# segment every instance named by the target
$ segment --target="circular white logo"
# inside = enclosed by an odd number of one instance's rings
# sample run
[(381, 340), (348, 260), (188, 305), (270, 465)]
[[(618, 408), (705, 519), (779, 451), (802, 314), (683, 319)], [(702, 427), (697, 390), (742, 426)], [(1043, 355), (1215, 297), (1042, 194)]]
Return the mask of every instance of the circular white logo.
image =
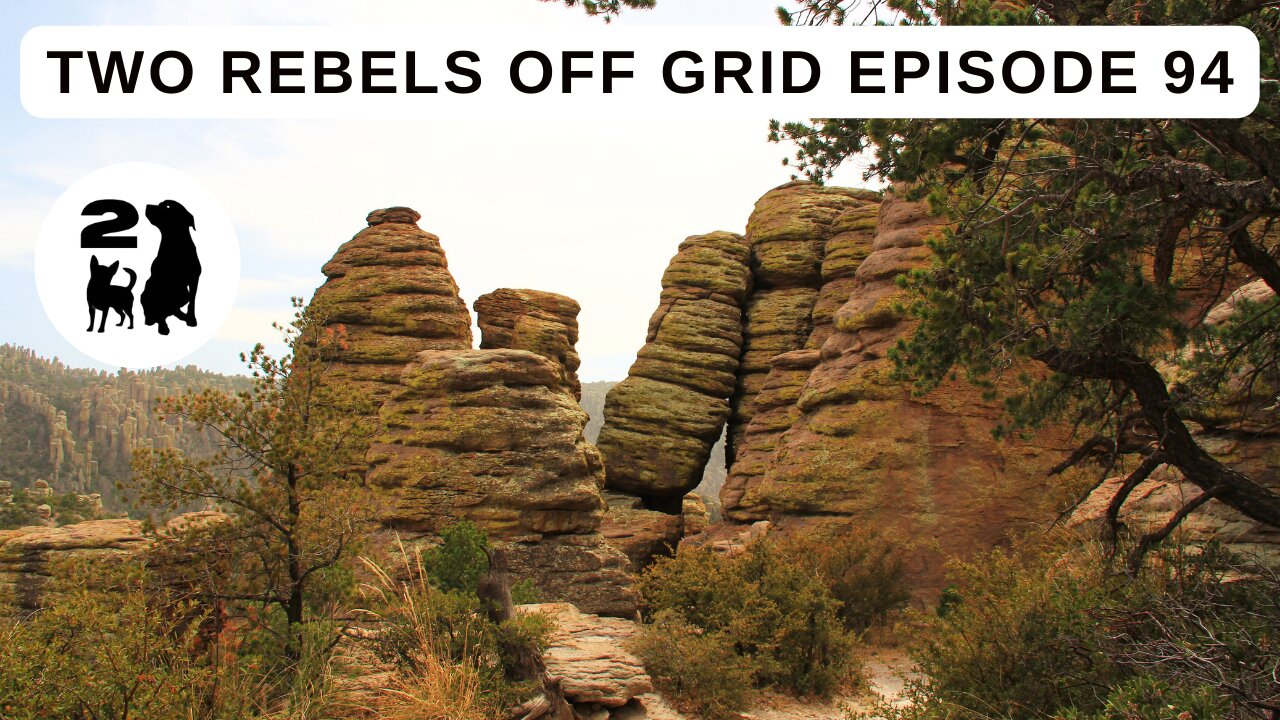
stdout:
[(121, 163), (92, 172), (69, 187), (54, 204), (43, 225), (34, 256), (36, 285), (43, 307), (57, 330), (77, 349), (103, 363), (129, 368), (144, 368), (176, 362), (206, 343), (228, 318), (241, 280), (239, 246), (232, 223), (213, 195), (193, 178), (175, 169), (154, 163)]

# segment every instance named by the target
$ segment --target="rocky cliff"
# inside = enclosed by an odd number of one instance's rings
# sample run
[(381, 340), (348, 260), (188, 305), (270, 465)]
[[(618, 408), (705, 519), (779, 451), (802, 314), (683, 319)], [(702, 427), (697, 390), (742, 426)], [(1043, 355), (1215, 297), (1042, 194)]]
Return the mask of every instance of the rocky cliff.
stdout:
[[(940, 588), (944, 560), (1002, 543), (1011, 531), (1049, 518), (1042, 499), (1052, 481), (1046, 472), (1070, 450), (1063, 433), (1045, 432), (1031, 438), (998, 442), (991, 436), (1002, 409), (982, 399), (978, 390), (953, 382), (923, 397), (913, 397), (907, 385), (890, 377), (892, 365), (886, 351), (911, 329), (898, 307), (901, 296), (896, 277), (929, 260), (925, 241), (942, 227), (922, 202), (908, 202), (889, 192), (878, 205), (874, 224), (859, 206), (844, 210), (845, 232), (833, 235), (828, 247), (839, 248), (840, 258), (824, 265), (824, 280), (848, 293), (846, 300), (832, 315), (829, 331), (816, 322), (805, 347), (775, 356), (761, 385), (721, 499), (726, 516), (739, 523), (767, 519), (786, 528), (822, 523), (874, 528), (906, 548), (908, 579), (916, 591), (925, 595)], [(791, 186), (790, 193), (811, 192), (803, 186)]]
[(627, 614), (635, 610), (622, 554), (605, 544), (598, 530), (606, 507), (600, 494), (604, 467), (596, 449), (581, 437), (587, 417), (563, 383), (560, 364), (525, 350), (492, 349), (464, 351), (425, 351), (404, 368), (400, 383), (381, 410), (382, 429), (369, 450), (369, 483), (388, 492), (392, 505), (382, 522), (409, 537), (432, 536), (455, 521), (469, 519), (510, 552), (513, 574), (531, 578), (548, 597), (569, 598), (592, 613)]
[(728, 428), (726, 459), (730, 466), (737, 465), (747, 429), (757, 412), (767, 409), (755, 400), (764, 389), (775, 357), (796, 350), (818, 347), (829, 332), (832, 312), (846, 299), (849, 276), (867, 247), (861, 240), (873, 224), (880, 197), (871, 191), (816, 186), (810, 183), (792, 182), (771, 191), (758, 200), (746, 227), (753, 287), (743, 318), (744, 342)]

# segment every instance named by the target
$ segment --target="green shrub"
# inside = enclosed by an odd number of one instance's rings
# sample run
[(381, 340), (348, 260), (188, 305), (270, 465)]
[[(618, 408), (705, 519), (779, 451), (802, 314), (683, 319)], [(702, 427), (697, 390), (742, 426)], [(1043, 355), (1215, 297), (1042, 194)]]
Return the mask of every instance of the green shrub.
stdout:
[(680, 710), (711, 720), (737, 717), (736, 713), (747, 704), (752, 678), (751, 670), (738, 654), (729, 638), (724, 633), (710, 634), (688, 623), (677, 614), (667, 610), (657, 614), (650, 623), (642, 628), (633, 646), (660, 690), (670, 697)]
[[(370, 636), (370, 648), (379, 659), (397, 668), (399, 676), (412, 680), (417, 693), (435, 687), (431, 697), (438, 703), (442, 696), (464, 704), (455, 709), (457, 718), (474, 713), (496, 713), (534, 695), (535, 687), (511, 676), (517, 653), (530, 648), (541, 651), (551, 628), (547, 617), (537, 614), (520, 615), (499, 624), (493, 622), (475, 590), (441, 589), (425, 567), (426, 559), (409, 558), (411, 581), (398, 581), (382, 567), (369, 563), (376, 580), (366, 586), (367, 606), (362, 613), (375, 619), (376, 632)], [(475, 547), (470, 531), (453, 535), (466, 540), (462, 547)], [(465, 565), (457, 565), (463, 571), (454, 577), (468, 578)], [(466, 557), (460, 552), (451, 557)]]
[(761, 540), (739, 557), (727, 558), (704, 548), (681, 549), (674, 557), (660, 559), (647, 569), (639, 582), (647, 617), (651, 620), (663, 615), (671, 628), (673, 618), (699, 631), (712, 642), (723, 642), (732, 647), (741, 666), (748, 669), (756, 686), (775, 686), (795, 693), (825, 695), (853, 676), (854, 664), (851, 654), (853, 638), (838, 618), (839, 605), (821, 575), (812, 567), (784, 554), (776, 544)]
[(445, 528), (441, 533), (441, 542), (423, 555), (423, 563), (432, 586), (444, 591), (458, 591), (474, 593), (481, 577), (487, 572), (489, 543), (487, 536), (470, 521), (460, 521)]
[(228, 718), (243, 716), (241, 704), (218, 689), (225, 684), (227, 671), (216, 666), (200, 648), (200, 628), (205, 616), (190, 603), (177, 600), (156, 588), (140, 564), (127, 563), (105, 569), (85, 563), (59, 569), (59, 579), (49, 587), (48, 604), (41, 610), (0, 621), (0, 716), (10, 720), (79, 720), (83, 718), (166, 720), (177, 717)]
[(1070, 540), (1064, 544), (992, 552), (952, 567), (953, 585), (946, 613), (917, 613), (909, 642), (923, 679), (910, 685), (908, 708), (880, 707), (874, 717), (908, 720), (1066, 717), (1074, 720), (1236, 718), (1256, 717), (1256, 709), (1280, 702), (1280, 683), (1273, 670), (1280, 665), (1280, 581), (1274, 572), (1249, 567), (1214, 546), (1193, 550), (1175, 545), (1151, 557), (1136, 579), (1130, 579), (1103, 548), (1081, 548)]
[(906, 607), (911, 598), (903, 577), (903, 566), (893, 547), (876, 533), (863, 531), (837, 533), (831, 532), (817, 532), (793, 536), (782, 542), (781, 551), (794, 561), (806, 564), (819, 574), (839, 605), (837, 614), (847, 630), (861, 633), (884, 623), (895, 613)]
[(1061, 708), (1099, 706), (1110, 686), (1124, 675), (1105, 655), (1097, 640), (1097, 625), (1091, 613), (1119, 588), (1122, 581), (1108, 575), (1102, 564), (1055, 562), (1052, 555), (995, 551), (974, 561), (953, 565), (954, 593), (964, 601), (950, 603), (948, 613), (928, 618), (913, 639), (914, 655), (928, 681), (932, 701), (978, 715), (1019, 718), (1047, 715)]
[(1102, 709), (1092, 714), (1083, 714), (1073, 710), (1062, 714), (1061, 720), (1215, 720), (1227, 716), (1229, 709), (1226, 703), (1208, 686), (1174, 687), (1163, 681), (1145, 675), (1124, 681), (1110, 692)]

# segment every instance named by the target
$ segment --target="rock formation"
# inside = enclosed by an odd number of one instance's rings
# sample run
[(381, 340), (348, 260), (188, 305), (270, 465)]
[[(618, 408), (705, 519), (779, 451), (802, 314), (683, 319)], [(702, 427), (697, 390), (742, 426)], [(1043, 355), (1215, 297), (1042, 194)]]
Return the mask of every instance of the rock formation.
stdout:
[[(945, 559), (999, 544), (1015, 526), (1042, 518), (1040, 504), (1050, 481), (1045, 472), (1069, 452), (1069, 443), (1049, 432), (1028, 440), (995, 441), (991, 435), (1002, 409), (981, 399), (980, 392), (959, 383), (944, 386), (925, 397), (913, 398), (906, 384), (892, 380), (887, 350), (911, 328), (895, 306), (901, 298), (896, 276), (928, 261), (925, 239), (941, 227), (922, 202), (908, 202), (888, 193), (880, 205), (874, 229), (861, 202), (847, 202), (834, 209), (811, 198), (812, 189), (794, 183), (764, 196), (750, 227), (785, 227), (788, 213), (823, 219), (842, 230), (828, 235), (827, 247), (839, 252), (838, 258), (821, 258), (824, 284), (849, 293), (827, 327), (815, 320), (808, 337), (780, 341), (781, 334), (765, 334), (772, 357), (743, 356), (743, 403), (734, 418), (747, 424), (738, 430), (737, 455), (721, 497), (726, 517), (738, 523), (772, 520), (782, 531), (820, 522), (874, 527), (896, 542), (913, 547), (906, 557), (907, 579), (922, 596), (939, 589)], [(812, 282), (812, 244), (801, 244), (808, 281)], [(794, 284), (786, 293), (801, 295), (798, 270), (786, 276)], [(753, 326), (748, 318), (749, 353)]]
[(412, 536), (432, 536), (456, 520), (470, 520), (508, 550), (513, 575), (532, 579), (548, 598), (569, 599), (590, 612), (627, 615), (635, 611), (624, 555), (605, 543), (598, 530), (606, 508), (600, 494), (605, 473), (598, 451), (581, 437), (587, 417), (563, 383), (563, 365), (526, 350), (425, 350), (403, 369), (400, 381), (381, 410), (381, 432), (370, 447), (368, 482), (386, 491), (391, 505), (382, 521), (389, 527)]
[(174, 417), (161, 422), (153, 412), (160, 399), (192, 389), (242, 390), (249, 384), (248, 378), (217, 375), (188, 366), (171, 369), (115, 372), (70, 368), (55, 360), (44, 359), (28, 349), (6, 344), (0, 346), (0, 476), (14, 483), (15, 488), (32, 487), (35, 481), (44, 481), (60, 493), (97, 493), (106, 497), (108, 505), (120, 508), (114, 483), (128, 476), (132, 452), (141, 449), (178, 449), (197, 455), (211, 453), (216, 444), (215, 434)]
[(598, 530), (605, 508), (601, 495), (605, 472), (598, 451), (581, 436), (587, 416), (578, 406), (577, 303), (568, 297), (532, 290), (500, 289), (475, 301), (483, 336), (481, 350), (471, 350), (471, 319), (450, 273), (438, 238), (417, 228), (418, 213), (403, 207), (370, 212), (367, 228), (341, 247), (323, 269), (327, 279), (313, 300), (326, 308), (329, 323), (346, 325), (347, 344), (329, 374), (330, 382), (346, 384), (382, 405), (368, 456), (367, 482), (385, 492), (384, 526), (412, 538), (428, 541), (453, 522), (470, 520), (506, 549), (514, 576), (531, 579), (548, 598), (570, 599), (591, 612), (626, 615), (636, 610), (624, 555), (605, 543)]
[(565, 296), (536, 290), (503, 288), (479, 297), (473, 305), (482, 334), (480, 348), (485, 349), (517, 349), (530, 351), (557, 362), (561, 369), (561, 383), (577, 399), (581, 400), (581, 385), (577, 377), (580, 360), (576, 350), (578, 338), (577, 316), (580, 310), (579, 303)]
[(327, 322), (346, 326), (348, 348), (342, 352), (330, 372), (334, 381), (348, 383), (352, 389), (380, 402), (396, 387), (402, 368), (424, 350), (468, 350), (472, 346), (471, 318), (449, 269), (438, 237), (418, 228), (419, 214), (409, 208), (395, 207), (372, 211), (367, 217), (368, 226), (340, 248), (322, 270), (328, 280), (315, 292), (312, 303), (327, 307)]
[[(1211, 500), (1179, 523), (1177, 533), (1185, 541), (1196, 544), (1217, 542), (1249, 561), (1258, 561), (1273, 567), (1280, 567), (1280, 530), (1254, 521), (1216, 500)], [(1132, 491), (1121, 510), (1118, 520), (1135, 537), (1164, 526), (1185, 503), (1201, 494), (1200, 489), (1185, 480), (1176, 469), (1164, 465)], [(1073, 512), (1068, 524), (1098, 537), (1106, 537), (1106, 513), (1111, 500), (1125, 480), (1124, 475), (1108, 479), (1093, 490)], [(1230, 447), (1206, 443), (1216, 457), (1223, 450), (1228, 461), (1247, 461), (1255, 472), (1250, 477), (1259, 477), (1275, 491), (1280, 490), (1280, 461), (1272, 452), (1270, 458), (1255, 444), (1234, 444)]]
[(872, 191), (818, 186), (807, 182), (792, 182), (768, 192), (758, 201), (746, 227), (754, 289), (745, 310), (740, 368), (732, 401), (732, 416), (729, 422), (726, 458), (730, 466), (736, 465), (743, 438), (756, 411), (755, 397), (762, 391), (774, 357), (799, 349), (819, 347), (829, 332), (831, 314), (848, 296), (851, 274), (867, 251), (865, 239), (873, 223), (880, 196)]
[(652, 682), (642, 663), (626, 646), (639, 632), (636, 623), (626, 619), (602, 617), (582, 612), (568, 602), (519, 606), (517, 611), (523, 614), (538, 613), (548, 616), (554, 628), (547, 639), (547, 648), (543, 654), (548, 673), (558, 680), (567, 700), (574, 704), (577, 711), (585, 716), (602, 708), (620, 708), (639, 696), (653, 691)]
[(606, 462), (608, 487), (668, 506), (678, 515), (680, 499), (698, 484), (711, 451), (729, 415), (729, 399), (735, 385), (742, 346), (742, 307), (751, 285), (746, 240), (734, 233), (720, 232), (686, 238), (664, 273), (659, 306), (650, 319), (645, 345), (641, 348), (627, 378), (610, 390), (606, 399), (604, 424), (597, 441)]
[[(1280, 403), (1275, 403), (1275, 387), (1242, 388), (1239, 375), (1226, 383), (1226, 392), (1219, 402), (1199, 408), (1201, 421), (1211, 418), (1213, 427), (1199, 429), (1197, 440), (1211, 455), (1275, 492), (1280, 492), (1280, 456), (1274, 430), (1280, 420)], [(1190, 543), (1218, 542), (1246, 557), (1280, 568), (1280, 529), (1255, 522), (1217, 500), (1211, 500), (1184, 518), (1176, 531)], [(1200, 488), (1185, 480), (1177, 469), (1163, 465), (1129, 494), (1118, 518), (1132, 533), (1143, 533), (1165, 525), (1185, 503), (1201, 494)], [(1097, 532), (1104, 531), (1105, 512), (1125, 477), (1113, 477), (1096, 487), (1072, 513), (1070, 524)], [(1215, 326), (1229, 321), (1244, 301), (1259, 303), (1271, 301), (1275, 294), (1263, 280), (1243, 284), (1205, 314), (1205, 325)], [(1176, 380), (1180, 369), (1170, 367), (1164, 371)]]
[[(13, 530), (0, 530), (0, 598), (11, 599), (18, 608), (31, 610), (39, 607), (44, 587), (59, 571), (60, 564), (74, 561), (101, 562), (137, 555), (151, 546), (156, 536), (147, 534), (143, 521), (127, 519), (109, 519), (89, 521), (60, 527), (26, 527)], [(168, 532), (194, 524), (212, 522), (224, 517), (220, 513), (200, 512), (177, 516), (158, 529), (160, 538)]]
[(624, 493), (607, 492), (606, 496), (608, 511), (601, 526), (601, 532), (608, 543), (621, 551), (629, 560), (631, 571), (638, 573), (656, 556), (671, 555), (685, 533), (683, 516), (645, 508), (642, 498)]

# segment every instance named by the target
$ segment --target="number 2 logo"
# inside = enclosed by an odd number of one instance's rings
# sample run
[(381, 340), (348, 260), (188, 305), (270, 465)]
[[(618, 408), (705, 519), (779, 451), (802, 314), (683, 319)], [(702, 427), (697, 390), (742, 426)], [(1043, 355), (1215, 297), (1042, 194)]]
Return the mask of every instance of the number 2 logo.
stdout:
[(137, 209), (129, 202), (117, 199), (102, 199), (89, 202), (81, 212), (81, 216), (97, 216), (114, 215), (114, 217), (89, 224), (81, 232), (81, 249), (137, 249), (137, 235), (112, 235), (135, 228), (140, 218)]

